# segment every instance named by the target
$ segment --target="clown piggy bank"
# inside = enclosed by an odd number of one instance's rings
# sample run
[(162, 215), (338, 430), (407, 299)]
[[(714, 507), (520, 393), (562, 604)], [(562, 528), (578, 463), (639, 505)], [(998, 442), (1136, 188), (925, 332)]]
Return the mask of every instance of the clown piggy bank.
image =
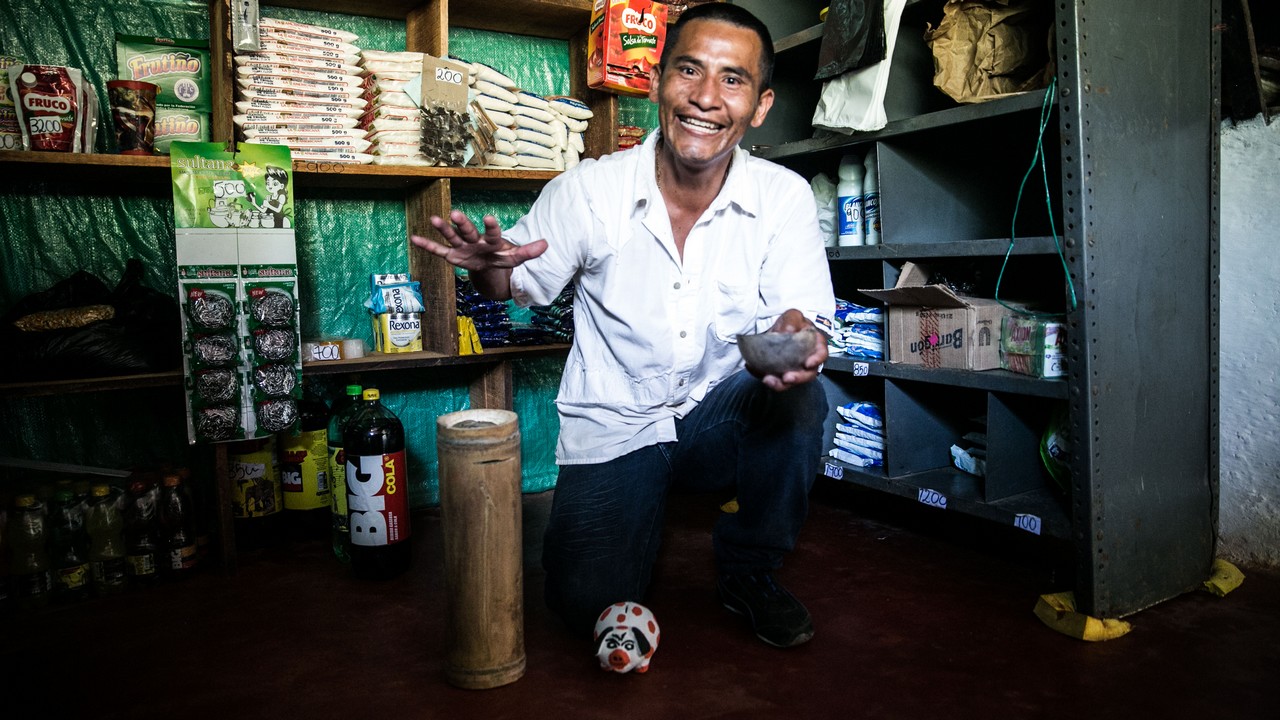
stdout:
[(620, 602), (610, 606), (602, 613), (595, 626), (594, 634), (597, 645), (597, 657), (602, 669), (613, 672), (626, 673), (634, 670), (639, 673), (646, 672), (659, 641), (659, 629), (655, 618), (648, 608), (633, 602)]

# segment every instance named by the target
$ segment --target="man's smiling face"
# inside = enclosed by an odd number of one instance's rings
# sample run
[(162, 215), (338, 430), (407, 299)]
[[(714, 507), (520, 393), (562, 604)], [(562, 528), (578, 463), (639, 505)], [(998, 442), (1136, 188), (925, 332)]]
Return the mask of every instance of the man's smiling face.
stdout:
[(666, 56), (666, 64), (654, 70), (649, 98), (659, 104), (659, 119), (663, 140), (677, 161), (692, 169), (714, 166), (728, 157), (750, 127), (759, 127), (773, 102), (773, 90), (760, 91), (761, 41), (755, 31), (717, 20), (700, 19), (692, 22), (679, 33), (677, 43)]

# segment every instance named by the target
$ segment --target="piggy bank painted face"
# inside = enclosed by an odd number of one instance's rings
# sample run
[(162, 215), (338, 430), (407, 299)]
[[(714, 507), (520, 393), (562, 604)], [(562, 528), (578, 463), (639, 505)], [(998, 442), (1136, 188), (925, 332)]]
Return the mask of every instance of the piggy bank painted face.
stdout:
[(596, 624), (594, 633), (597, 644), (597, 655), (601, 668), (607, 671), (626, 673), (634, 670), (639, 673), (646, 672), (659, 641), (659, 629), (655, 618), (648, 608), (633, 602), (620, 602), (610, 606), (602, 613)]

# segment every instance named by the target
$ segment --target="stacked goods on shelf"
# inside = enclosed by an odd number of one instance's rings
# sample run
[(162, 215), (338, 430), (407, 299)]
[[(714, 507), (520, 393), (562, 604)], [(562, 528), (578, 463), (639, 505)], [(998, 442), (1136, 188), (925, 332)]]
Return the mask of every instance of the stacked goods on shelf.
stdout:
[(5, 55), (0, 55), (0, 101), (0, 150), (20, 150), (22, 146), (22, 134), (12, 93), (9, 89), (8, 76), (8, 67), (22, 64), (20, 59)]
[(492, 150), (484, 152), (483, 165), (508, 168), (563, 171), (576, 165), (584, 151), (583, 134), (593, 113), (584, 103), (572, 98), (560, 96), (543, 97), (521, 89), (506, 75), (483, 63), (470, 63), (471, 107), (479, 126), (488, 129), (492, 137)]
[(373, 163), (430, 166), (436, 163), (422, 152), (422, 115), (419, 108), (420, 98), (410, 94), (410, 82), (422, 75), (424, 54), (417, 52), (390, 52), (367, 50), (361, 52), (359, 63), (364, 77), (364, 98), (367, 102), (367, 109), (360, 119), (360, 127), (366, 131)]
[(549, 305), (531, 307), (532, 315), (531, 324), (513, 325), (511, 335), (512, 345), (541, 345), (573, 342), (573, 304), (574, 294), (573, 285), (568, 285)]
[(877, 307), (863, 306), (838, 298), (834, 326), (829, 336), (829, 350), (832, 355), (841, 354), (864, 360), (880, 361), (884, 360), (884, 309)]
[(371, 314), (375, 351), (383, 353), (414, 352), (423, 350), (421, 318), (426, 309), (420, 291), (420, 283), (410, 281), (407, 273), (372, 274), (370, 299), (366, 304)]
[(372, 162), (365, 130), (358, 127), (367, 107), (357, 61), (361, 50), (354, 43), (359, 37), (347, 31), (271, 18), (260, 19), (260, 50), (236, 55), (236, 114), (232, 117), (242, 139), (248, 142), (288, 146), (294, 159), (313, 162), (366, 164)]
[(829, 456), (855, 467), (883, 467), (884, 449), (884, 425), (882, 409), (875, 403), (863, 401), (853, 401), (837, 407), (837, 412), (843, 422), (837, 422), (834, 440), (834, 447), (827, 452)]
[(469, 318), (473, 323), (482, 347), (491, 348), (512, 345), (511, 335), (512, 325), (505, 303), (487, 299), (476, 291), (470, 281), (459, 278), (456, 285), (456, 305), (458, 315)]
[(158, 87), (155, 103), (153, 148), (158, 154), (168, 154), (170, 144), (175, 141), (206, 142), (210, 140), (212, 101), (210, 54), (207, 40), (174, 39), (118, 35), (116, 39), (116, 80), (153, 83)]
[(617, 146), (619, 150), (625, 150), (642, 143), (645, 134), (645, 130), (637, 126), (625, 125), (619, 125), (617, 131)]

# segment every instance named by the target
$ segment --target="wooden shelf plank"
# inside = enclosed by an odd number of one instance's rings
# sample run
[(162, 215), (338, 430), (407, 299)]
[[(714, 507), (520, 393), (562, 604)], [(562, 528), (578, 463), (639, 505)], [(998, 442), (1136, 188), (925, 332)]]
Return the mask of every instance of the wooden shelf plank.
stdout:
[[(303, 374), (310, 376), (436, 367), (482, 366), (522, 358), (565, 354), (571, 345), (565, 344), (541, 346), (496, 348), (477, 355), (460, 356), (426, 352), (387, 354), (374, 353), (362, 358), (333, 361), (303, 363)], [(0, 397), (25, 397), (113, 391), (152, 387), (181, 387), (184, 376), (179, 369), (165, 372), (103, 377), (37, 381), (0, 384)]]
[[(451, 178), (458, 186), (495, 189), (537, 190), (558, 175), (557, 171), (519, 170), (500, 168), (473, 168), (364, 165), (294, 161), (295, 184), (303, 187), (366, 188), (405, 188), (426, 184), (441, 178)], [(134, 156), (87, 153), (56, 153), (0, 150), (0, 170), (7, 181), (16, 183), (60, 179), (73, 175), (78, 186), (85, 187), (96, 181), (108, 181), (113, 188), (137, 181), (170, 182), (169, 156)]]
[(166, 372), (76, 379), (34, 381), (0, 384), (0, 397), (15, 397), (43, 396), (136, 389), (150, 387), (179, 386), (182, 382), (182, 373), (179, 369)]
[(774, 41), (774, 50), (775, 54), (781, 53), (806, 44), (816, 41), (820, 41), (824, 33), (825, 25), (823, 22), (800, 31), (781, 38)]
[[(592, 4), (588, 0), (452, 0), (449, 4), (448, 15), (450, 25), (510, 33), (563, 39), (567, 39), (589, 22)], [(401, 20), (424, 3), (420, 0), (371, 0), (364, 2), (357, 0), (272, 0), (271, 5), (300, 9)]]

